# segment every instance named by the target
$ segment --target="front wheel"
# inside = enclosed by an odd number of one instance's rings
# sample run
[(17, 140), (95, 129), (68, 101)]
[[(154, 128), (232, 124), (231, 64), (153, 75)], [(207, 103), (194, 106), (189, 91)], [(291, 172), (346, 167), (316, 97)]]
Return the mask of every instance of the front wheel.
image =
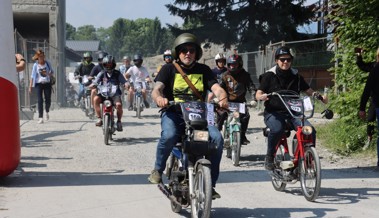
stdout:
[(103, 124), (104, 132), (104, 141), (105, 145), (109, 145), (110, 128), (110, 116), (111, 115), (107, 114), (105, 115), (104, 116), (104, 120)]
[(212, 200), (212, 191), (211, 172), (209, 166), (200, 164), (197, 168), (196, 175), (195, 175), (193, 192), (194, 196), (191, 196), (191, 211), (192, 217), (206, 218), (210, 217), (211, 208)]
[(306, 147), (304, 153), (304, 160), (300, 162), (300, 177), (301, 187), (304, 197), (309, 201), (314, 201), (318, 196), (320, 191), (321, 183), (321, 166), (319, 157), (315, 148), (313, 147)]
[(141, 108), (142, 110), (141, 105), (141, 97), (137, 97), (135, 102), (136, 108), (136, 117), (140, 119), (141, 117)]
[(240, 157), (241, 149), (241, 139), (240, 132), (233, 132), (233, 136), (231, 140), (232, 156), (231, 154), (233, 165), (235, 166), (239, 166)]

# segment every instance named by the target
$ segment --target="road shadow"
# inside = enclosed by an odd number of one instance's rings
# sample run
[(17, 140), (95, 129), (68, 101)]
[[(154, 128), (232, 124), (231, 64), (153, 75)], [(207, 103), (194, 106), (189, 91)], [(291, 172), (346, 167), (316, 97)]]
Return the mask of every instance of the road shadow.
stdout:
[(132, 145), (143, 144), (147, 145), (147, 143), (150, 143), (154, 141), (158, 142), (159, 138), (160, 137), (149, 137), (141, 138), (129, 137), (117, 138), (117, 134), (116, 136), (115, 135), (112, 141), (110, 141), (110, 145), (108, 146), (128, 146)]
[[(61, 141), (66, 142), (71, 141), (71, 138), (68, 136), (72, 134), (77, 134), (77, 132), (82, 130), (78, 129), (80, 130), (66, 130), (52, 131), (48, 131), (41, 133), (40, 133), (42, 131), (35, 131), (41, 134), (32, 135), (34, 136), (21, 137), (21, 146), (24, 147), (42, 147), (51, 146), (58, 141)], [(63, 136), (67, 134), (67, 138), (58, 140), (53, 137), (59, 136)], [(29, 133), (32, 131), (28, 131)]]
[[(251, 217), (258, 218), (288, 218), (292, 217), (294, 213), (303, 213), (308, 215), (305, 217), (326, 217), (330, 212), (337, 211), (336, 209), (324, 208), (212, 208), (212, 217), (225, 218), (231, 218), (229, 217), (238, 218), (247, 218)], [(312, 213), (313, 215), (308, 216)]]

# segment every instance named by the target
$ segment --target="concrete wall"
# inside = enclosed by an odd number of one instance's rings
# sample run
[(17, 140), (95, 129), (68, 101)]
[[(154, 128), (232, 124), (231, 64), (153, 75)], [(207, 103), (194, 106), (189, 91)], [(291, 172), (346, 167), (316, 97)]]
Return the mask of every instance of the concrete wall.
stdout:
[[(12, 7), (14, 19), (14, 27), (26, 40), (35, 41), (47, 41), (49, 45), (47, 55), (47, 59), (51, 61), (53, 67), (56, 71), (57, 80), (56, 89), (56, 98), (58, 103), (63, 103), (64, 95), (64, 89), (63, 84), (65, 77), (65, 55), (64, 51), (65, 47), (65, 43), (66, 5), (65, 0), (12, 0)], [(33, 49), (33, 50), (38, 48), (28, 48), (28, 50)], [(32, 51), (28, 51), (28, 53), (32, 53)]]

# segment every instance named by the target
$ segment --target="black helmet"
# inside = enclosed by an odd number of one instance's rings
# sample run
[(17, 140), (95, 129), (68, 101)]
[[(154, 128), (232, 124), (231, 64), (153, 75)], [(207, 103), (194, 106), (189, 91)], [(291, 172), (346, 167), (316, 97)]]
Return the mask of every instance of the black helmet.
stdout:
[(138, 54), (134, 55), (133, 61), (134, 65), (137, 65), (135, 66), (139, 67), (141, 66), (143, 62), (143, 58), (142, 55)]
[[(238, 69), (241, 69), (243, 66), (243, 61), (241, 56), (234, 54), (232, 55), (230, 55), (227, 60), (227, 66), (230, 71), (234, 71)], [(238, 68), (235, 68), (231, 69), (230, 66), (232, 64), (238, 64)]]
[(198, 60), (202, 57), (202, 54), (203, 52), (199, 43), (196, 36), (190, 33), (183, 33), (176, 38), (173, 44), (172, 53), (172, 55), (174, 59), (178, 59), (179, 50), (178, 50), (181, 45), (187, 44), (191, 44), (195, 46), (196, 50), (196, 55), (195, 59)]
[(103, 63), (102, 62), (104, 69), (108, 70), (112, 70), (115, 69), (116, 65), (116, 63), (114, 58), (112, 55), (108, 55), (106, 56), (102, 59)]
[(104, 57), (108, 55), (108, 53), (106, 52), (100, 52), (98, 55), (98, 61), (102, 61)]
[(279, 57), (279, 56), (284, 55), (290, 55), (292, 59), (294, 57), (293, 54), (292, 50), (289, 47), (285, 46), (281, 46), (283, 47), (279, 47), (275, 52), (275, 57), (276, 61)]

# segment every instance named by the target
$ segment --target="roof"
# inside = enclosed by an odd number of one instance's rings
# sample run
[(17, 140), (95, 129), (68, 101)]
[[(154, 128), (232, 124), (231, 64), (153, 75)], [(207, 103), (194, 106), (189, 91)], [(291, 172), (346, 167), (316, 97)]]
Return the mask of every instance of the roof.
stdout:
[(71, 49), (75, 51), (86, 51), (95, 52), (99, 50), (100, 45), (100, 41), (96, 40), (81, 40), (83, 41), (75, 40), (66, 40), (66, 46)]

